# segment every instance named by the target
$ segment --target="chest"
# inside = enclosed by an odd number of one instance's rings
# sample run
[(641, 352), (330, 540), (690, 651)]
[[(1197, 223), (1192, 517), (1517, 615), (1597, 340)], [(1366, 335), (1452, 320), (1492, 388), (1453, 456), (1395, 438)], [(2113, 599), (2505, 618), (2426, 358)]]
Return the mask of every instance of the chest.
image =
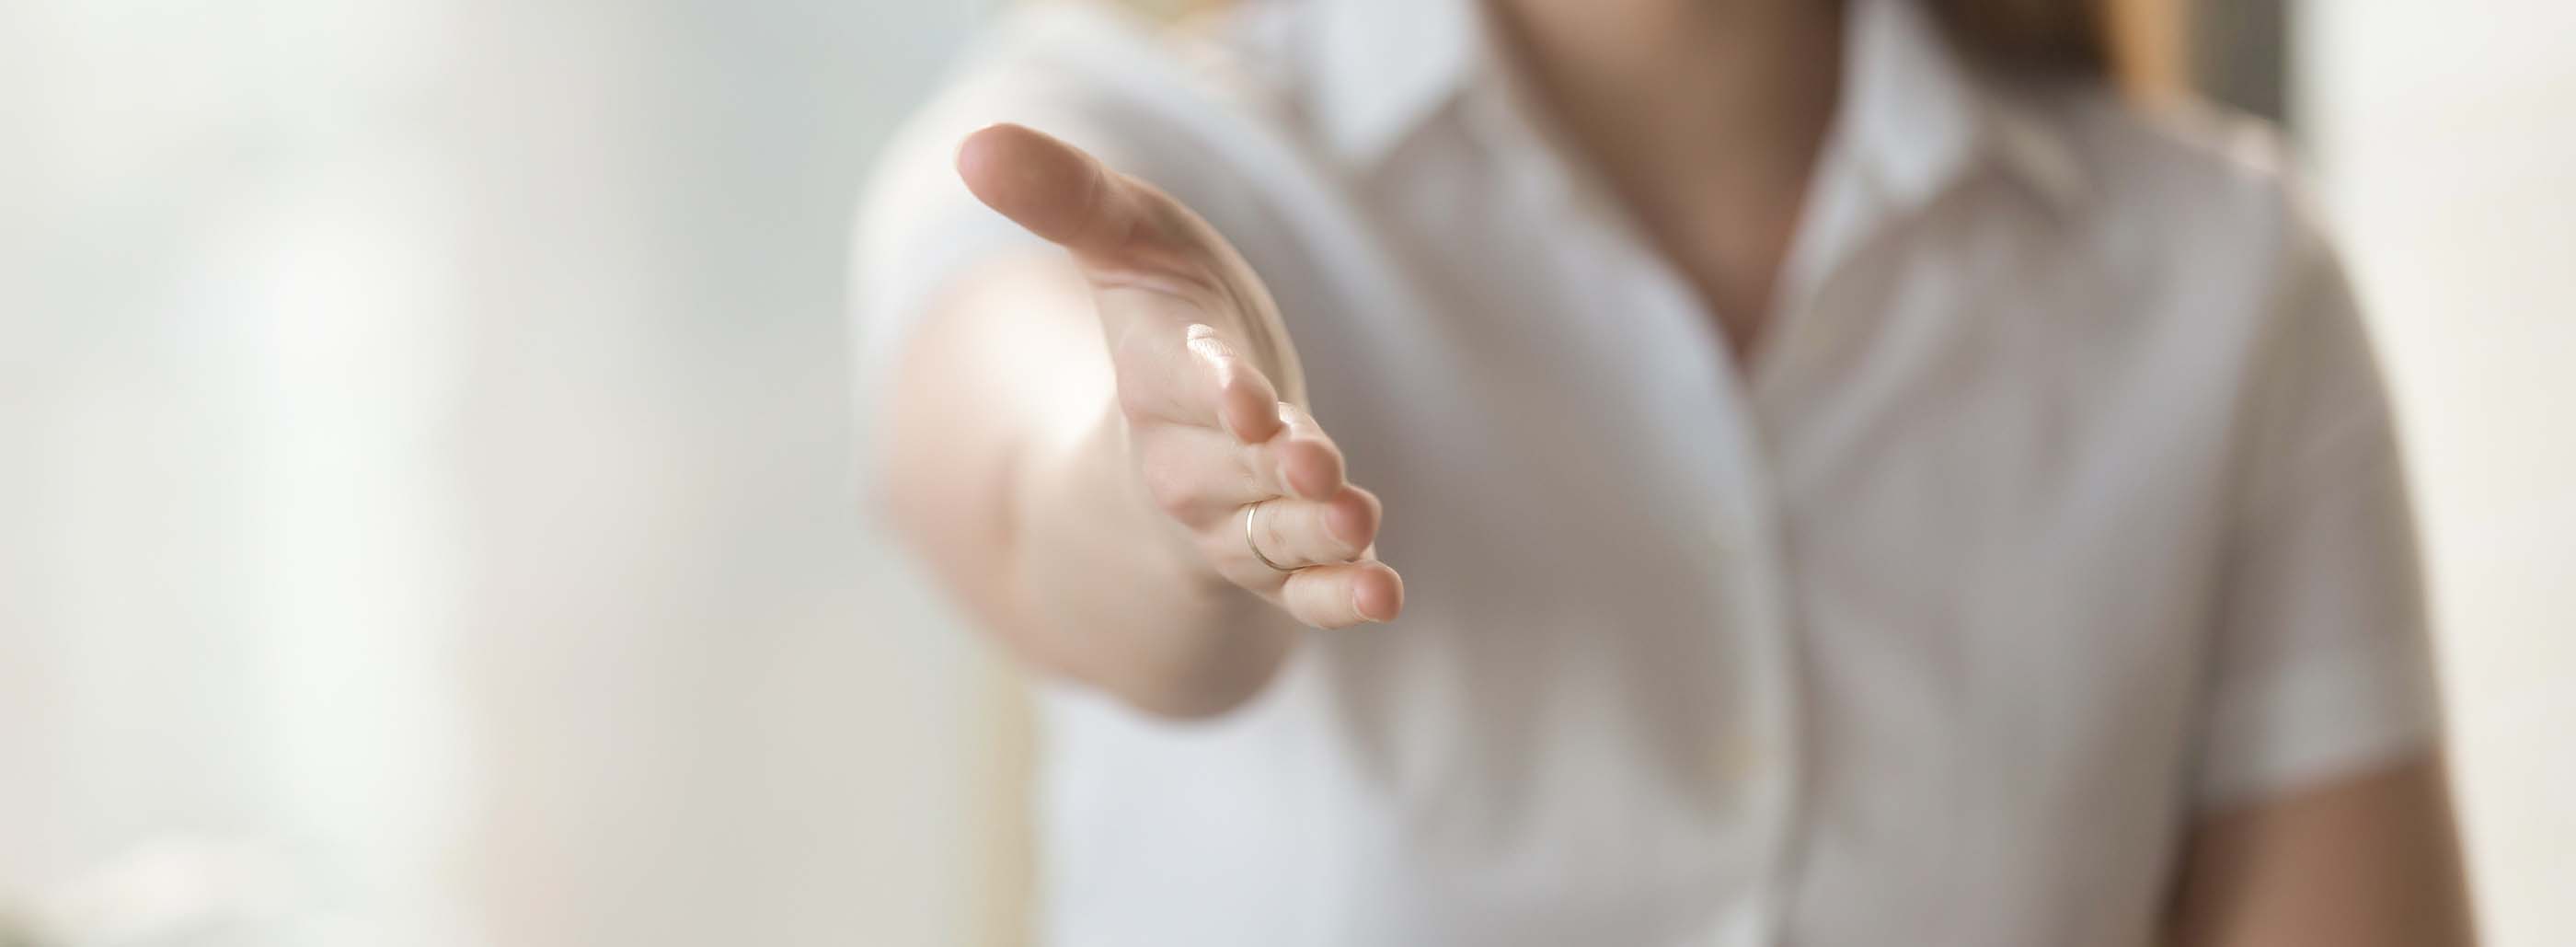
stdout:
[(1323, 415), (1350, 447), (1354, 474), (1383, 485), (1390, 513), (1383, 551), (1416, 554), (1407, 574), (1451, 578), (1474, 596), (1428, 598), (1430, 616), (1454, 606), (1460, 625), (1585, 626), (1614, 615), (1635, 627), (1687, 628), (1750, 594), (1776, 595), (1782, 620), (1811, 638), (1886, 639), (1962, 687), (2035, 656), (2098, 669), (2141, 660), (2181, 668), (2191, 661), (2184, 634), (2206, 594), (2227, 476), (2232, 347), (2168, 300), (2121, 283), (2082, 237), (2004, 194), (1971, 188), (1919, 213), (1808, 235), (1756, 361), (1740, 363), (1694, 282), (1612, 215), (1581, 206), (1545, 181), (1493, 169), (1420, 177), (1360, 200), (1404, 298), (1379, 299), (1317, 269), (1285, 292), (1319, 317), (1299, 331)]

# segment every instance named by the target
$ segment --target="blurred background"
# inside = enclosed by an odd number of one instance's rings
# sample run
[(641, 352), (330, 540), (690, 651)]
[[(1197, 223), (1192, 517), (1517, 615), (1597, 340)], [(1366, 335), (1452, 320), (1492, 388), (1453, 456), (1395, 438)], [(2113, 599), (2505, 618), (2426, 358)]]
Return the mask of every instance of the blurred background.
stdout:
[[(1026, 888), (1018, 797), (1027, 737), (1012, 678), (870, 532), (856, 503), (845, 330), (846, 228), (858, 178), (880, 138), (1000, 0), (250, 0), (16, 0), (0, 6), (0, 945), (1004, 944), (1017, 940)], [(2457, 782), (2484, 931), (2499, 945), (2576, 944), (2576, 484), (2576, 11), (2560, 0), (2266, 2), (2163, 11), (2175, 79), (2290, 123), (2348, 253), (2399, 397), (2435, 585)]]

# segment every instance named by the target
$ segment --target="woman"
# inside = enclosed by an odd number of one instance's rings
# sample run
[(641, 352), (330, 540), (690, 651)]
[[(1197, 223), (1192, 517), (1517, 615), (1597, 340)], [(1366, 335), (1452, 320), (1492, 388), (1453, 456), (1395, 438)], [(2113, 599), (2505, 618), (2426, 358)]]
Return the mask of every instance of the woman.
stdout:
[(2206, 116), (2148, 115), (2105, 89), (2097, 16), (2081, 0), (1308, 0), (1239, 5), (1202, 33), (1158, 41), (1095, 11), (1023, 14), (887, 154), (862, 222), (860, 326), (877, 487), (895, 524), (979, 621), (1045, 678), (1044, 940), (1064, 944), (2441, 944), (2467, 940), (2405, 497), (2381, 386), (2337, 267), (2261, 136)]

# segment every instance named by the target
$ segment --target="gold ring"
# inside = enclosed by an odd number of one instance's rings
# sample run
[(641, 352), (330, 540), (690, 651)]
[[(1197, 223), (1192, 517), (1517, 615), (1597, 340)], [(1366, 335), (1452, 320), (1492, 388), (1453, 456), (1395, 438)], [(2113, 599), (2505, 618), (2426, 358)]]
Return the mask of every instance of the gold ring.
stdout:
[(1253, 515), (1261, 503), (1254, 503), (1245, 505), (1244, 532), (1247, 547), (1255, 559), (1272, 570), (1284, 573), (1297, 571), (1291, 568), (1280, 565), (1265, 555), (1259, 548), (1254, 538)]

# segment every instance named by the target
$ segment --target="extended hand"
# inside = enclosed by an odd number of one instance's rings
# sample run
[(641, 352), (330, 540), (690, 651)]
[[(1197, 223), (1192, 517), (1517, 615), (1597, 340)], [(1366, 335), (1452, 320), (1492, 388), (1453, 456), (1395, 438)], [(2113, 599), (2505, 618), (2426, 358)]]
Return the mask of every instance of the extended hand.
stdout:
[(1381, 508), (1374, 495), (1345, 481), (1343, 455), (1303, 406), (1303, 381), (1293, 346), (1263, 284), (1235, 250), (1200, 217), (1153, 187), (1110, 170), (1080, 149), (1019, 125), (995, 125), (968, 137), (957, 154), (957, 171), (977, 198), (1033, 233), (1069, 250), (1089, 280), (1116, 377), (1117, 403), (1137, 475), (1159, 509), (1186, 532), (1189, 544), (1212, 573), (1264, 598), (1309, 625), (1332, 628), (1393, 619), (1402, 608), (1402, 580), (1373, 555)]

